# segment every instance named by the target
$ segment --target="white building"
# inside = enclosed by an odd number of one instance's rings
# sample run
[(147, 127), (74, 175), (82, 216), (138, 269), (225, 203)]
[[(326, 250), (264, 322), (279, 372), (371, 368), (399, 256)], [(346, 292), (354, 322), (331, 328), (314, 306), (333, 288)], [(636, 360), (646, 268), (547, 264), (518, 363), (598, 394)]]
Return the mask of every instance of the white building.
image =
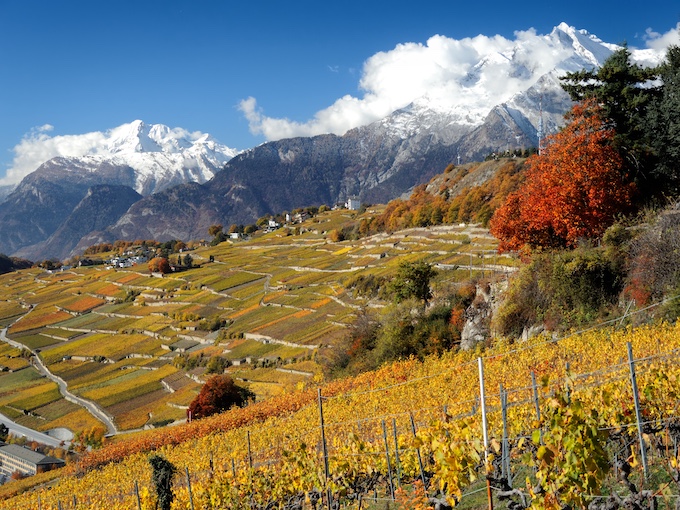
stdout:
[(361, 206), (361, 204), (358, 198), (350, 198), (346, 201), (345, 205), (346, 209), (353, 210), (359, 210)]

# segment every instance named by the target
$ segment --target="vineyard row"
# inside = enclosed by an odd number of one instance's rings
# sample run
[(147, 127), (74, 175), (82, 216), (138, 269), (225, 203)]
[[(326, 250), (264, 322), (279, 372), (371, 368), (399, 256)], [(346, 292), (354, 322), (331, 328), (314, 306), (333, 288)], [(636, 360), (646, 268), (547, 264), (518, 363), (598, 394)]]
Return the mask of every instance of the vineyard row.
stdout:
[[(448, 506), (460, 501), (467, 489), (486, 478), (496, 499), (511, 500), (521, 507), (536, 497), (523, 480), (529, 477), (547, 500), (564, 504), (568, 497), (591, 502), (604, 491), (606, 476), (615, 479), (628, 469), (625, 498), (644, 493), (640, 488), (649, 485), (650, 472), (663, 481), (645, 498), (674, 497), (679, 493), (673, 484), (677, 471), (677, 446), (679, 435), (677, 384), (680, 376), (676, 349), (623, 363), (614, 363), (596, 370), (557, 378), (526, 376), (532, 385), (512, 387), (519, 379), (505, 380), (497, 395), (483, 392), (477, 398), (451, 401), (440, 405), (377, 413), (383, 396), (421, 391), (425, 377), (412, 384), (397, 384), (373, 390), (324, 398), (319, 390), (316, 425), (303, 428), (293, 414), (276, 422), (276, 427), (251, 427), (225, 446), (214, 442), (197, 451), (196, 444), (176, 447), (192, 457), (191, 477), (177, 477), (174, 508), (313, 508), (342, 505), (361, 506), (361, 502), (418, 498)], [(123, 493), (105, 491), (106, 484), (80, 486), (80, 491), (25, 494), (10, 503), (18, 509), (108, 508), (114, 500), (116, 509), (154, 509), (155, 501), (144, 453), (129, 462), (135, 464), (117, 480), (117, 489), (131, 488)], [(551, 481), (546, 473), (555, 472), (557, 459), (576, 455), (576, 445), (587, 446), (571, 463), (586, 462), (569, 475), (586, 481), (572, 493), (560, 488), (564, 481)], [(369, 409), (369, 416), (323, 421), (324, 416), (351, 416), (354, 405)], [(179, 453), (166, 446), (158, 452), (172, 458)], [(470, 391), (472, 381), (458, 368), (459, 379), (465, 380)], [(306, 424), (313, 423), (311, 409), (307, 409)], [(487, 358), (484, 363), (491, 366), (499, 360)], [(410, 403), (422, 401), (412, 394)], [(640, 383), (636, 394), (633, 381)], [(184, 471), (190, 472), (185, 458)]]

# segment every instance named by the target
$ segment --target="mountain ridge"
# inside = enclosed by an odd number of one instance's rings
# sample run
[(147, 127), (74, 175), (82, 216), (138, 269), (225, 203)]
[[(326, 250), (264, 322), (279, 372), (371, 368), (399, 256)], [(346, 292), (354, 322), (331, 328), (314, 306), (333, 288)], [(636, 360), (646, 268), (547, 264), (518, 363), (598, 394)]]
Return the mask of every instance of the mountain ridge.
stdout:
[[(123, 182), (107, 182), (131, 187), (145, 196), (103, 232), (88, 234), (69, 250), (73, 255), (87, 242), (93, 243), (121, 239), (154, 238), (158, 240), (202, 238), (210, 224), (252, 223), (262, 215), (307, 206), (343, 202), (351, 196), (366, 202), (384, 202), (407, 193), (443, 170), (451, 162), (481, 160), (490, 153), (537, 146), (539, 125), (545, 134), (557, 131), (572, 101), (560, 85), (559, 77), (566, 72), (594, 68), (620, 46), (601, 41), (598, 37), (561, 22), (550, 34), (532, 39), (532, 47), (521, 36), (509, 50), (481, 55), (464, 75), (451, 78), (458, 88), (458, 96), (436, 91), (415, 100), (382, 119), (347, 131), (341, 135), (327, 134), (270, 141), (237, 154), (223, 162), (217, 156), (219, 144), (206, 135), (194, 139), (177, 137), (184, 130), (152, 126), (136, 121), (110, 131), (108, 160), (95, 153), (75, 162), (81, 165), (106, 165), (134, 170)], [(31, 243), (4, 228), (3, 203), (0, 207), (0, 241), (11, 248), (11, 253), (42, 241), (57, 229), (41, 226)], [(654, 63), (655, 54), (644, 50), (631, 52), (636, 60)], [(134, 171), (135, 158), (148, 158), (147, 172)], [(210, 176), (202, 172), (202, 163), (213, 165), (217, 161), (223, 165)], [(497, 80), (495, 96), (488, 95), (490, 80)], [(35, 194), (23, 193), (23, 200), (36, 201)], [(179, 174), (166, 171), (167, 165), (181, 168)], [(35, 249), (36, 255), (53, 256)], [(124, 153), (122, 161), (115, 158)]]

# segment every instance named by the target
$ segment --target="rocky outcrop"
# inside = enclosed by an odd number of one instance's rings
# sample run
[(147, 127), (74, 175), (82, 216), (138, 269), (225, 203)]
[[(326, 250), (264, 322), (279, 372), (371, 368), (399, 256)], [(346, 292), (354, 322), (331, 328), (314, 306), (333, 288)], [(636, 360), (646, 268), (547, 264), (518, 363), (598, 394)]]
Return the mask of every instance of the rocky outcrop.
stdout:
[(498, 307), (500, 302), (500, 297), (507, 286), (506, 280), (493, 283), (478, 283), (476, 287), (476, 295), (474, 301), (465, 311), (465, 321), (461, 337), (460, 349), (465, 350), (472, 350), (478, 345), (486, 342), (492, 334), (491, 327), (492, 318)]

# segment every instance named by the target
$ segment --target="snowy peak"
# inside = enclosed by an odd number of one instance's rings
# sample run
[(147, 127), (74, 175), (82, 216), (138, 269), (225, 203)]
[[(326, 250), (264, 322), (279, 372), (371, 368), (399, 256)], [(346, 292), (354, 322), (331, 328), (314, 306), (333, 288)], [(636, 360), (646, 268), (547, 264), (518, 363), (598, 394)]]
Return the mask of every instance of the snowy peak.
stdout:
[(204, 145), (208, 135), (200, 134), (192, 134), (180, 128), (173, 129), (161, 124), (146, 125), (142, 120), (136, 120), (128, 124), (124, 124), (110, 131), (107, 146), (108, 151), (112, 154), (138, 152), (150, 152), (179, 153), (190, 148), (195, 144)]
[[(604, 42), (584, 29), (580, 30), (561, 22), (547, 35), (537, 36), (532, 30), (518, 33), (514, 40), (498, 38), (484, 51), (478, 51), (463, 70), (450, 75), (445, 86), (435, 88), (377, 123), (392, 136), (404, 138), (423, 135), (430, 128), (439, 132), (444, 129), (450, 132), (473, 129), (481, 127), (496, 108), (509, 108), (517, 124), (512, 130), (520, 130), (531, 140), (535, 139), (539, 115), (539, 99), (543, 97), (543, 111), (551, 118), (545, 119), (552, 130), (556, 130), (570, 104), (568, 96), (561, 87), (559, 78), (568, 72), (600, 67), (620, 46)], [(633, 50), (632, 59), (641, 60), (643, 55), (638, 56), (638, 50)], [(448, 137), (453, 144), (459, 134)], [(532, 132), (525, 132), (529, 126), (533, 126)]]
[(617, 45), (604, 42), (596, 36), (584, 30), (578, 30), (563, 22), (554, 28), (549, 37), (553, 40), (555, 45), (559, 45), (566, 49), (572, 49), (574, 54), (573, 58), (568, 60), (580, 60), (581, 67), (585, 64), (589, 64), (590, 68), (601, 66), (604, 62), (615, 50), (619, 48)]
[(139, 119), (104, 132), (99, 132), (80, 135), (89, 146), (78, 155), (58, 156), (47, 162), (50, 169), (61, 168), (60, 172), (79, 171), (88, 171), (92, 173), (102, 173), (106, 167), (127, 168), (127, 172), (132, 175), (132, 182), (119, 182), (115, 179), (104, 183), (129, 185), (142, 195), (146, 195), (158, 192), (169, 187), (190, 182), (204, 183), (210, 179), (233, 157), (240, 152), (221, 144), (209, 135), (199, 132), (190, 132), (181, 128), (173, 128), (160, 124), (146, 124)]
[(111, 130), (107, 145), (107, 150), (112, 154), (124, 152), (160, 152), (161, 148), (143, 132), (148, 128), (141, 120), (137, 120), (131, 123), (122, 125)]

